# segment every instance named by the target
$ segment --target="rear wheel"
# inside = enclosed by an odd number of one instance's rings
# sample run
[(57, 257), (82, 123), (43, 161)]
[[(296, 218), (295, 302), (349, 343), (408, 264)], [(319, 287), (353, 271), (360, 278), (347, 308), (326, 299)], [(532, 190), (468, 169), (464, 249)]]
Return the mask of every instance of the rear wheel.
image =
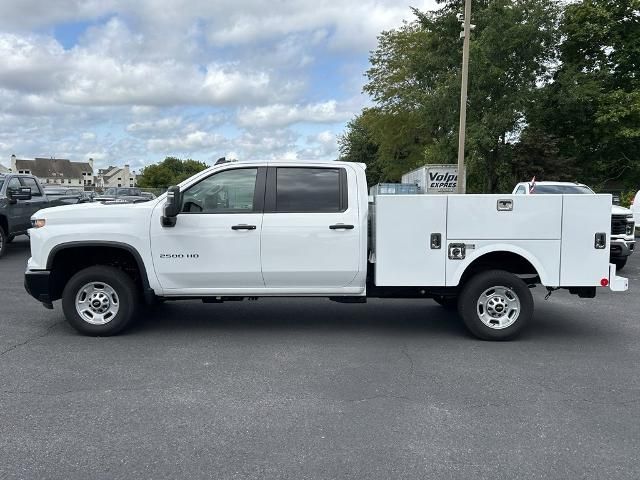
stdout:
[(113, 267), (105, 266), (93, 266), (80, 271), (71, 278), (64, 289), (62, 297), (62, 305), (65, 316), (70, 325), (83, 334), (94, 336), (108, 336), (117, 334), (121, 331), (133, 320), (138, 303), (138, 294), (136, 286), (130, 277), (123, 271)]
[(3, 227), (0, 226), (0, 256), (1, 258), (4, 254), (6, 250), (6, 246), (8, 242), (7, 239), (8, 238), (3, 228)]
[(612, 262), (616, 265), (616, 269), (617, 271), (621, 271), (625, 266), (627, 262), (628, 258), (624, 258), (613, 259)]
[(531, 319), (533, 312), (533, 299), (527, 284), (522, 280), (509, 272), (498, 270), (493, 270), (477, 274), (466, 283), (459, 298), (458, 309), (466, 326), (472, 334), (479, 338), (486, 340), (508, 340), (518, 335)]

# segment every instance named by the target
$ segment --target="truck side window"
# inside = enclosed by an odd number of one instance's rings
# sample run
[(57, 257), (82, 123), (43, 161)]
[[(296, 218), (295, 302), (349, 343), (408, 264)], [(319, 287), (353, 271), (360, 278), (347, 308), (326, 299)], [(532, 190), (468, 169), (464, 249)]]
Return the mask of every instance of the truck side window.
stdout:
[(249, 213), (254, 211), (254, 196), (257, 174), (257, 168), (243, 168), (223, 171), (210, 176), (192, 186), (184, 192), (182, 212), (189, 213)]
[(525, 187), (522, 185), (520, 185), (517, 189), (515, 193), (516, 194), (525, 194)]
[(19, 190), (22, 186), (18, 177), (15, 177), (11, 178), (7, 185), (7, 191), (11, 190), (15, 190), (15, 191)]
[(34, 197), (38, 197), (42, 196), (40, 189), (37, 184), (34, 178), (28, 177), (21, 177), (21, 181), (23, 186), (28, 187), (30, 187), (32, 196)]
[(346, 173), (344, 169), (332, 168), (311, 168), (289, 167), (278, 167), (276, 173), (276, 185), (275, 212), (282, 212), (311, 213), (338, 212), (346, 210)]

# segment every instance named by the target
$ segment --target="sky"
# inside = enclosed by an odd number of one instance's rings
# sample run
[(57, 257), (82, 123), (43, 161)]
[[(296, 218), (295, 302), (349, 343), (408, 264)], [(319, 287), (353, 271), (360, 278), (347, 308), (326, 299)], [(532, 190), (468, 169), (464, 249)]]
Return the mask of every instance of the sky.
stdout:
[(403, 0), (294, 0), (83, 0), (0, 0), (0, 163), (8, 167), (12, 153), (19, 158), (54, 157), (82, 161), (94, 158), (96, 168), (127, 164), (137, 169), (170, 156), (196, 159), (212, 164), (219, 157), (246, 159), (336, 159), (338, 135), (344, 131), (345, 124), (369, 102), (362, 92), (370, 49), (375, 48), (377, 34), (412, 18), (409, 5), (425, 10), (435, 7), (435, 0), (407, 3)]

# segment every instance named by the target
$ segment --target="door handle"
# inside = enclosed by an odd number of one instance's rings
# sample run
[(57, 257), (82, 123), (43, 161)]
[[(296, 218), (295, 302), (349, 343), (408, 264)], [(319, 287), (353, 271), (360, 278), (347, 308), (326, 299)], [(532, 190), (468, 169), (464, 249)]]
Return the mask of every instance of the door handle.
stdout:
[(336, 230), (340, 229), (349, 230), (354, 229), (354, 227), (353, 225), (341, 224), (334, 224), (336, 225), (331, 225), (328, 227), (332, 230)]
[(235, 225), (230, 228), (233, 230), (256, 230), (256, 226), (254, 225), (241, 224), (239, 225)]

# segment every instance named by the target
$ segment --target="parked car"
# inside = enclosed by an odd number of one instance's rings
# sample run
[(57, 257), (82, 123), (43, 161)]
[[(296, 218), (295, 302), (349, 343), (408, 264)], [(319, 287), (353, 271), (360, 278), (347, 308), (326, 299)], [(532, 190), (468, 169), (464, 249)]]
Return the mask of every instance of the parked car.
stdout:
[[(635, 237), (634, 232), (635, 228), (633, 216), (633, 212), (626, 208), (616, 205), (612, 205), (611, 233), (610, 250), (610, 261), (615, 264), (618, 270), (622, 270), (626, 264), (629, 256), (633, 253), (635, 246)], [(535, 194), (596, 194), (591, 188), (584, 184), (568, 182), (545, 182), (522, 182), (516, 185), (512, 193), (528, 195)]]
[[(51, 199), (60, 199), (64, 203), (85, 203), (93, 201), (94, 196), (93, 192), (87, 192), (79, 188), (72, 188), (44, 185), (44, 190), (47, 196)], [(73, 198), (77, 198), (77, 202), (71, 202)]]
[(95, 197), (94, 196), (94, 201), (104, 203), (139, 203), (148, 201), (152, 199), (140, 189), (135, 187), (111, 187), (106, 189), (104, 193)]
[(30, 218), (34, 212), (47, 207), (82, 203), (82, 199), (78, 194), (50, 195), (48, 190), (43, 188), (36, 176), (25, 174), (10, 174), (0, 174), (0, 257), (5, 253), (6, 245), (12, 242), (16, 236), (26, 234), (31, 225)]
[(260, 162), (222, 163), (196, 174), (157, 199), (134, 205), (86, 205), (45, 209), (34, 214), (31, 235), (31, 252), (25, 275), (25, 287), (31, 295), (49, 309), (60, 298), (65, 317), (74, 328), (87, 335), (114, 335), (127, 326), (134, 317), (142, 299), (152, 303), (164, 300), (197, 299), (212, 303), (258, 297), (324, 297), (342, 303), (365, 303), (368, 298), (431, 298), (445, 306), (455, 302), (467, 328), (480, 339), (501, 340), (516, 336), (533, 316), (532, 287), (563, 288), (582, 298), (595, 298), (597, 290), (627, 291), (628, 280), (616, 274), (615, 265), (609, 264), (608, 235), (611, 199), (609, 195), (533, 196), (495, 195), (377, 195), (369, 202), (364, 164), (346, 162)]

